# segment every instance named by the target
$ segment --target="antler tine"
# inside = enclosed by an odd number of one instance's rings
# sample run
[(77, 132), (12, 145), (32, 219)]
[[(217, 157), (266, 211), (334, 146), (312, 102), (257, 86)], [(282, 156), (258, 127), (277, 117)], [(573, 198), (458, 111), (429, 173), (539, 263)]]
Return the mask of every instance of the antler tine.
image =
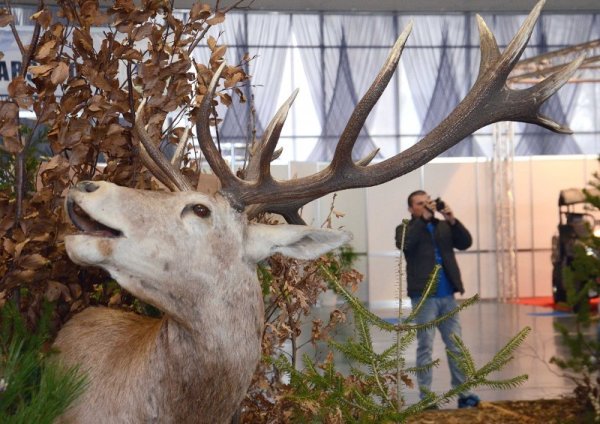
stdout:
[(497, 71), (502, 72), (503, 79), (506, 79), (508, 75), (518, 61), (526, 46), (529, 40), (542, 9), (545, 3), (545, 0), (540, 0), (534, 7), (522, 25), (518, 32), (508, 45), (502, 56), (502, 59)]
[(182, 166), (181, 165), (185, 151), (185, 146), (186, 148), (188, 137), (189, 139), (190, 128), (186, 126), (184, 132), (181, 137), (179, 141), (175, 152), (172, 157), (171, 162), (172, 166), (178, 169)]
[(281, 155), (283, 151), (283, 148), (281, 147), (277, 149), (273, 152), (271, 159), (271, 161), (273, 161), (279, 158)]
[[(571, 129), (566, 126), (558, 123), (550, 118), (545, 116), (539, 112), (539, 107), (544, 102), (549, 98), (571, 78), (585, 59), (585, 55), (583, 54), (572, 62), (548, 77), (534, 86), (519, 92), (511, 92), (516, 96), (521, 96), (525, 98), (535, 98), (539, 106), (531, 111), (533, 116), (521, 118), (520, 121), (536, 124), (555, 132), (559, 133), (568, 134), (572, 133)], [(515, 120), (519, 120), (517, 117)]]
[[(279, 109), (268, 125), (263, 135), (262, 139), (255, 147), (245, 173), (246, 181), (252, 181), (256, 180), (259, 184), (263, 184), (267, 181), (272, 181), (270, 170), (270, 162), (274, 159), (276, 154), (275, 149), (283, 126), (287, 117), (289, 110), (295, 99), (299, 91), (297, 88)], [(279, 150), (277, 157), (282, 153)]]
[(142, 162), (151, 173), (154, 176), (172, 192), (179, 191), (175, 184), (162, 171), (153, 160), (152, 160), (144, 146), (145, 145), (140, 145), (139, 154)]
[[(509, 74), (525, 47), (545, 1), (541, 0), (534, 8), (503, 54), (499, 55), (496, 42), (482, 19), (478, 18), (482, 42), (480, 74), (470, 91), (450, 115), (415, 145), (391, 158), (369, 166), (364, 166), (363, 161), (353, 164), (350, 157), (353, 144), (366, 118), (366, 113), (372, 106), (370, 99), (377, 99), (390, 77), (387, 71), (382, 70), (369, 90), (376, 94), (369, 93), (363, 97), (345, 130), (332, 162), (329, 167), (313, 175), (288, 181), (281, 181), (265, 190), (243, 192), (245, 204), (253, 205), (253, 210), (268, 211), (282, 214), (289, 222), (301, 221), (297, 212), (303, 205), (328, 193), (351, 188), (374, 186), (391, 180), (407, 173), (426, 163), (479, 129), (494, 122), (507, 120), (531, 122), (561, 133), (567, 129), (539, 113), (540, 106), (571, 77), (583, 60), (579, 58), (536, 85), (526, 90), (518, 91), (509, 88), (506, 83)], [(395, 67), (395, 52), (383, 68)], [(396, 43), (394, 50), (401, 50), (404, 40)]]
[(495, 37), (481, 16), (477, 13), (476, 18), (480, 36), (480, 47), (481, 57), (480, 62), (479, 77), (485, 73), (485, 67), (492, 63), (496, 62), (501, 55)]
[(357, 104), (341, 136), (335, 151), (331, 166), (334, 169), (345, 167), (353, 166), (351, 155), (354, 145), (367, 118), (372, 109), (383, 93), (396, 69), (406, 42), (412, 30), (413, 24), (411, 20), (396, 41), (386, 61), (366, 93)]
[(270, 170), (270, 163), (278, 141), (283, 126), (287, 117), (289, 110), (295, 99), (300, 89), (295, 89), (292, 94), (280, 108), (267, 127), (267, 130), (264, 135), (264, 139), (259, 161), (259, 169), (260, 167), (259, 183), (264, 180), (271, 179)]
[(218, 80), (226, 65), (224, 61), (214, 74), (212, 79), (199, 107), (196, 126), (199, 145), (204, 155), (212, 170), (219, 179), (223, 189), (230, 188), (232, 189), (244, 182), (236, 177), (227, 164), (216, 147), (210, 132), (210, 123), (211, 105), (217, 86)]
[[(142, 123), (143, 111), (146, 101), (144, 98), (137, 109), (134, 128), (142, 144), (146, 151), (148, 157), (141, 156), (148, 162), (144, 164), (151, 170), (156, 168), (152, 165), (148, 166), (147, 163), (153, 162), (158, 168), (163, 175), (159, 176), (155, 174), (159, 179), (173, 191), (192, 191), (192, 187), (182, 174), (172, 166), (166, 158), (152, 142)], [(167, 177), (172, 183), (172, 185), (166, 183), (160, 179)], [(177, 189), (173, 190), (173, 184)]]
[(358, 161), (356, 163), (357, 166), (365, 166), (369, 165), (379, 152), (381, 148), (376, 148), (366, 156)]
[[(486, 53), (482, 53), (480, 69), (481, 73), (469, 93), (447, 118), (415, 145), (392, 158), (370, 167), (369, 171), (378, 175), (377, 181), (384, 182), (411, 171), (426, 163), (477, 130), (492, 123), (506, 120), (528, 122), (540, 125), (553, 131), (564, 132), (566, 128), (539, 114), (539, 109), (544, 101), (557, 91), (570, 78), (582, 61), (581, 57), (530, 89), (519, 91), (513, 90), (505, 85), (508, 75), (516, 64), (532, 31), (545, 0), (541, 0), (534, 8), (502, 55), (498, 57), (494, 52), (494, 42), (488, 34), (487, 26), (481, 19), (480, 28)], [(492, 62), (483, 63), (484, 59)]]

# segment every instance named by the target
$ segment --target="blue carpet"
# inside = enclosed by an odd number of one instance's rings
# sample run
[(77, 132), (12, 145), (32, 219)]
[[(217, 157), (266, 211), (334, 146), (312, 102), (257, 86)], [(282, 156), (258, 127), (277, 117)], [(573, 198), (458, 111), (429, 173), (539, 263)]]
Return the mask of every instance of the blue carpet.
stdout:
[(534, 316), (551, 316), (558, 317), (556, 316), (562, 317), (573, 316), (574, 314), (570, 312), (558, 311), (549, 311), (547, 312), (535, 312), (527, 313), (527, 315)]

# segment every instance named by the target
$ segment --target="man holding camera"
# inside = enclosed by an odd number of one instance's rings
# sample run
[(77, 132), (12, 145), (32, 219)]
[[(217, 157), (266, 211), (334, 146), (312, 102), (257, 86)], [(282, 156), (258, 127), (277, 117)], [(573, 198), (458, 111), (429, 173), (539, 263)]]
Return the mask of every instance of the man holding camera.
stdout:
[[(453, 248), (464, 250), (471, 246), (472, 240), (470, 233), (454, 215), (452, 209), (440, 199), (432, 200), (424, 190), (417, 190), (408, 196), (408, 208), (412, 218), (405, 228), (403, 223), (396, 228), (396, 246), (404, 251), (407, 265), (407, 289), (413, 308), (419, 303), (435, 265), (440, 265), (436, 287), (425, 301), (414, 321), (418, 324), (428, 323), (454, 310), (458, 306), (454, 297), (455, 292), (465, 293), (459, 269)], [(423, 367), (431, 363), (435, 328), (428, 328), (417, 332), (417, 367)], [(452, 339), (452, 334), (461, 337), (461, 329), (458, 316), (454, 315), (436, 324), (448, 351), (459, 353)], [(422, 398), (431, 390), (432, 376), (432, 367), (426, 367), (416, 374)], [(452, 388), (465, 382), (465, 375), (448, 353), (448, 358)], [(479, 398), (470, 392), (459, 395), (458, 408), (473, 407), (479, 405)], [(435, 217), (437, 211), (445, 219), (441, 220)]]

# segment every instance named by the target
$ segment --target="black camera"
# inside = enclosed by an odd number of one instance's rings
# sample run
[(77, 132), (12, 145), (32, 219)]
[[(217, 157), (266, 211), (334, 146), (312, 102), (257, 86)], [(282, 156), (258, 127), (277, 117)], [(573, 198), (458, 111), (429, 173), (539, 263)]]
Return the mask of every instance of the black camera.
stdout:
[(437, 212), (438, 211), (442, 211), (446, 206), (444, 201), (439, 197), (434, 200), (435, 202)]

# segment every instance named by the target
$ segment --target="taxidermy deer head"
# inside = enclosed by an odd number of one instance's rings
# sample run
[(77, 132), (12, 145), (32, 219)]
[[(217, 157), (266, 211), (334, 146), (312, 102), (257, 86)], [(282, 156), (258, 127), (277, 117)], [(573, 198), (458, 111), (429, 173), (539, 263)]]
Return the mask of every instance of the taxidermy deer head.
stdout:
[[(229, 421), (243, 399), (259, 359), (263, 319), (263, 303), (255, 267), (256, 262), (276, 252), (299, 258), (314, 258), (348, 241), (351, 237), (343, 232), (305, 227), (298, 211), (303, 205), (328, 193), (351, 188), (378, 185), (416, 169), (482, 127), (498, 121), (511, 120), (534, 123), (560, 133), (569, 130), (539, 113), (540, 105), (571, 77), (584, 58), (580, 58), (528, 90), (516, 91), (506, 86), (507, 77), (523, 52), (542, 7), (539, 2), (502, 55), (487, 25), (478, 17), (481, 46), (481, 62), (478, 79), (466, 97), (444, 121), (412, 147), (380, 163), (369, 165), (376, 152), (356, 163), (351, 160), (352, 149), (365, 120), (392, 77), (411, 29), (410, 25), (397, 40), (377, 77), (354, 111), (340, 139), (331, 165), (315, 175), (288, 181), (275, 181), (270, 174), (270, 164), (282, 126), (296, 93), (287, 100), (270, 123), (245, 172), (245, 179), (238, 178), (225, 163), (212, 139), (209, 127), (211, 103), (219, 77), (217, 72), (198, 110), (197, 129), (201, 150), (221, 183), (221, 190), (212, 197), (194, 191), (176, 162), (171, 164), (157, 150), (142, 125), (142, 106), (138, 109), (135, 130), (142, 143), (142, 161), (173, 193), (148, 192), (124, 188), (105, 182), (81, 182), (70, 191), (66, 203), (70, 218), (81, 233), (66, 238), (67, 253), (78, 264), (99, 266), (107, 270), (125, 289), (164, 312), (162, 321), (108, 309), (89, 308), (74, 317), (59, 333), (56, 343), (66, 364), (79, 364), (89, 377), (88, 390), (64, 416), (64, 421), (85, 423), (98, 422), (223, 423)], [(269, 226), (252, 223), (251, 219), (261, 212), (279, 213), (287, 220), (287, 225)]]

